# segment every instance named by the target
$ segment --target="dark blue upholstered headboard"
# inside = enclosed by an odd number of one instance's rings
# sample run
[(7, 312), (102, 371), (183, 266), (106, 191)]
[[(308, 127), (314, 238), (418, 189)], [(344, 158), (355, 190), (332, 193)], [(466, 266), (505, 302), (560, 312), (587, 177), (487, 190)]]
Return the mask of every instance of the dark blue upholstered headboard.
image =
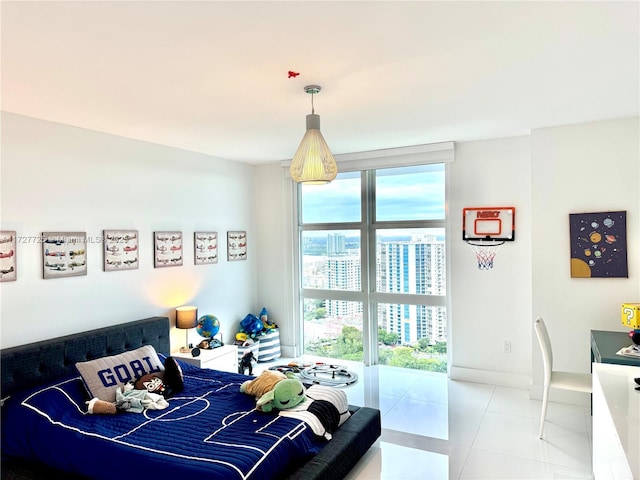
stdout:
[(2, 349), (0, 353), (1, 383), (1, 398), (5, 398), (13, 392), (43, 384), (78, 373), (74, 363), (121, 353), (147, 345), (152, 345), (158, 353), (170, 354), (170, 321), (168, 317), (151, 317), (149, 318), (42, 341), (24, 345)]

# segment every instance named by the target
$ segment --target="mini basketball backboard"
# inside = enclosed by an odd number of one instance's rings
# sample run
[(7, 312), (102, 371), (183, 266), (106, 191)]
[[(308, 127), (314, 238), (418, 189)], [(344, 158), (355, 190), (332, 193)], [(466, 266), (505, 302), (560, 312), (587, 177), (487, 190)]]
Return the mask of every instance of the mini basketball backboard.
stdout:
[(515, 207), (471, 207), (463, 209), (463, 239), (475, 254), (478, 264), (478, 270), (489, 270), (493, 268), (493, 261), (501, 245), (508, 241), (515, 241)]
[(515, 207), (471, 207), (467, 208), (463, 208), (463, 240), (468, 241), (483, 241), (502, 242), (515, 240)]

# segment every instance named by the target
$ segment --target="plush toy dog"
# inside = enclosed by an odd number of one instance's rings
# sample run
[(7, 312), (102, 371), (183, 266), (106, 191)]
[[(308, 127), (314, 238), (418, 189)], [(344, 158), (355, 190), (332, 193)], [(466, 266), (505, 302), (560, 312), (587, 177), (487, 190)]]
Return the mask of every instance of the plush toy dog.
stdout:
[(252, 362), (256, 360), (252, 351), (247, 351), (243, 356), (239, 364), (238, 373), (244, 374), (246, 369), (248, 369), (248, 374), (252, 376), (253, 368)]

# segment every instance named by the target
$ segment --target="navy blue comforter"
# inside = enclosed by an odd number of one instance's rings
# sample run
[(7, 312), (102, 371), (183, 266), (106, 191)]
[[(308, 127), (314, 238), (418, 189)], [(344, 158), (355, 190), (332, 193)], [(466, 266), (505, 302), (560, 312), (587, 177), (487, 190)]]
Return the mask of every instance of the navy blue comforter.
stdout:
[(97, 479), (111, 480), (137, 477), (239, 479), (274, 479), (306, 461), (326, 443), (314, 435), (310, 427), (299, 420), (256, 411), (254, 397), (239, 392), (240, 384), (251, 377), (195, 367), (181, 362), (184, 374), (184, 391), (169, 399), (169, 407), (163, 410), (134, 413), (121, 412), (114, 415), (89, 415), (85, 403), (87, 396), (80, 378), (76, 377), (10, 397), (2, 407), (2, 455), (36, 460), (59, 469)]

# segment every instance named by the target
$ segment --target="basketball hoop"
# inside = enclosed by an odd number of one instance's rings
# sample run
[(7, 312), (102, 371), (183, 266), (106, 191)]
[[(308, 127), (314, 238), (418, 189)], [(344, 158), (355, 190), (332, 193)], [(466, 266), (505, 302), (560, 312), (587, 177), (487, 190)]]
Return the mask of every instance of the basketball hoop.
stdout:
[(466, 240), (467, 244), (474, 253), (478, 263), (478, 270), (489, 270), (493, 268), (493, 261), (500, 248), (505, 242), (493, 240), (481, 241), (480, 240), (472, 241)]
[(515, 207), (468, 207), (463, 209), (462, 229), (463, 239), (474, 253), (476, 257), (479, 270), (489, 270), (493, 268), (494, 259), (500, 248), (507, 241), (512, 242), (515, 238)]

